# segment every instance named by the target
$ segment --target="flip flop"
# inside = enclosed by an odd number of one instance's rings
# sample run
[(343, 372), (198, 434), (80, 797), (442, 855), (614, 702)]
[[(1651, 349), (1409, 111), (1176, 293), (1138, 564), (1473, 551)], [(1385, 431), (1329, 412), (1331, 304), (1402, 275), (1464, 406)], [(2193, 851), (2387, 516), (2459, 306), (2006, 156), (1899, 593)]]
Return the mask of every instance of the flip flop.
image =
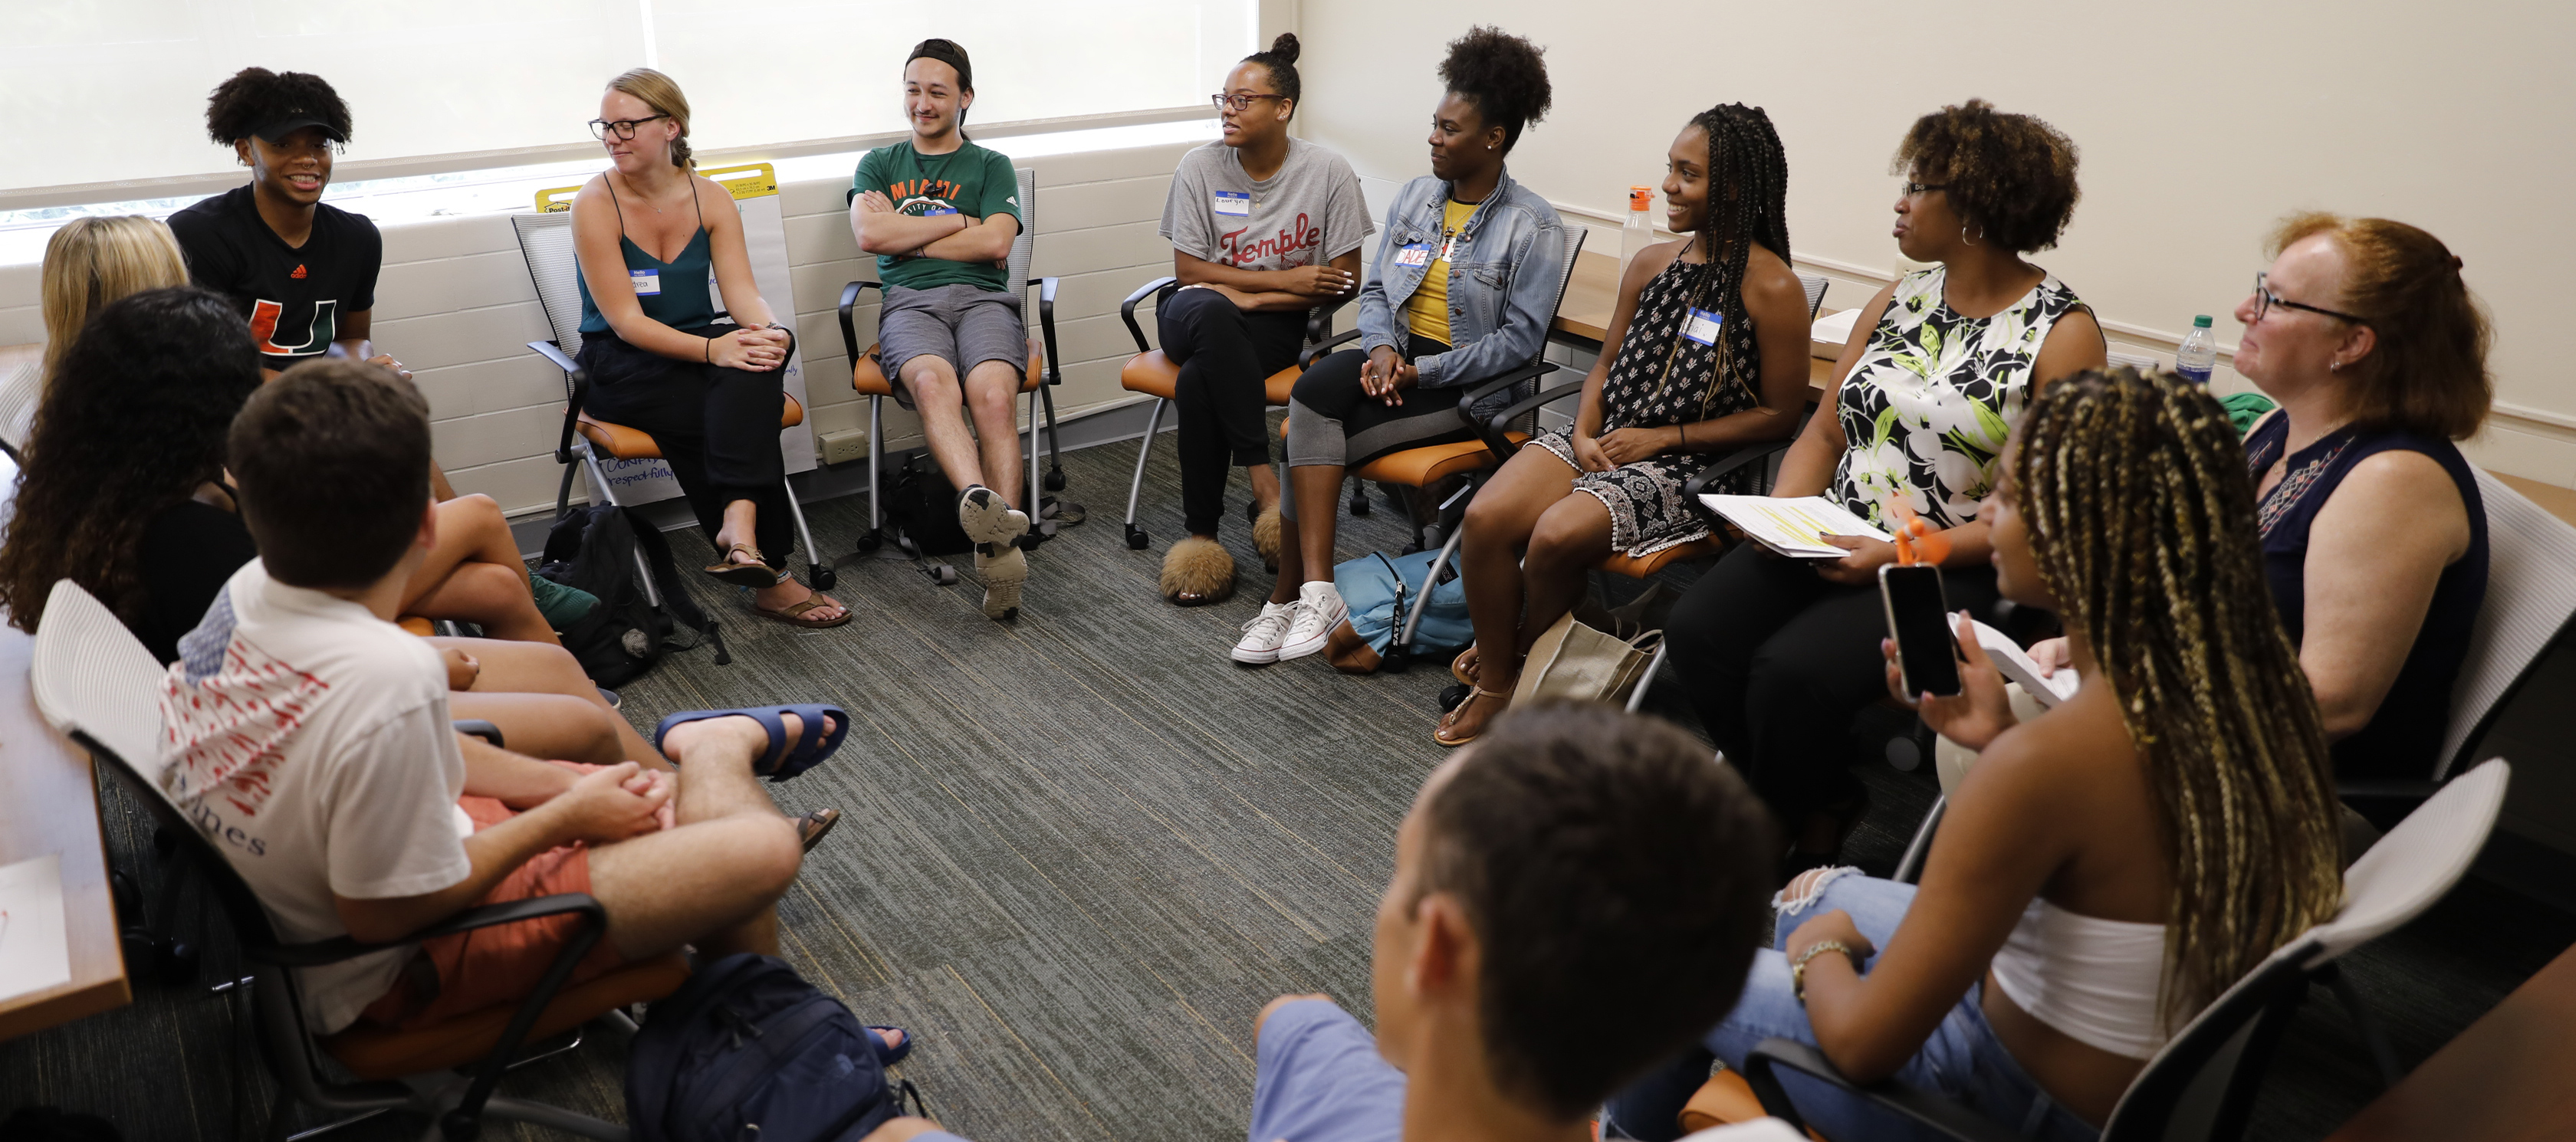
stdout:
[(802, 851), (810, 853), (837, 823), (841, 815), (837, 809), (826, 808), (808, 812), (796, 820)]
[[(760, 588), (774, 586), (779, 580), (781, 573), (767, 566), (758, 550), (746, 544), (734, 544), (725, 553), (723, 560), (701, 568), (706, 574), (728, 584)], [(749, 553), (756, 562), (747, 564), (732, 562), (732, 556), (736, 552)]]
[[(870, 1033), (869, 1037), (877, 1052), (881, 1066), (893, 1066), (909, 1056), (916, 1038), (908, 1029), (893, 1026), (867, 1025), (864, 1029)], [(899, 1044), (890, 1047), (885, 1044), (883, 1039), (874, 1033), (882, 1031), (898, 1032), (902, 1040)]]
[(1486, 697), (1508, 700), (1512, 692), (1490, 690), (1477, 686), (1471, 686), (1469, 696), (1439, 721), (1432, 736), (1435, 743), (1447, 748), (1455, 748), (1472, 742), (1481, 736), (1481, 728), (1478, 734), (1455, 740), (1441, 735), (1477, 698)]
[(854, 614), (844, 606), (838, 616), (830, 619), (816, 619), (806, 617), (810, 611), (839, 605), (836, 600), (830, 600), (817, 590), (801, 602), (785, 608), (775, 609), (761, 607), (755, 600), (751, 608), (760, 617), (806, 629), (826, 629), (846, 624), (854, 618)]
[[(852, 719), (841, 707), (824, 704), (797, 705), (677, 712), (660, 721), (651, 740), (658, 751), (671, 728), (690, 722), (728, 716), (746, 716), (760, 723), (768, 734), (768, 747), (753, 768), (754, 773), (778, 782), (793, 778), (830, 756), (845, 738)], [(802, 722), (802, 732), (796, 742), (788, 743), (782, 714), (795, 714)], [(822, 729), (826, 716), (839, 723), (827, 736)]]

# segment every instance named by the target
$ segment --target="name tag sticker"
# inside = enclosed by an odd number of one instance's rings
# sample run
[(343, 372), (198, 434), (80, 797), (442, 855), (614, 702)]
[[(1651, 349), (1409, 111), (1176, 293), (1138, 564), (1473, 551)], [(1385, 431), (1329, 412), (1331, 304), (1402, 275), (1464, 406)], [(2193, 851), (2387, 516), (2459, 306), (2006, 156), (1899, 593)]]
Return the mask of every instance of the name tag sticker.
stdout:
[(635, 294), (639, 296), (658, 296), (661, 292), (658, 269), (633, 269), (629, 271)]
[(934, 203), (927, 206), (923, 216), (936, 216), (956, 214), (960, 212), (953, 207)]
[(1696, 343), (1713, 346), (1716, 342), (1724, 321), (1723, 314), (1692, 307), (1683, 329), (1684, 336)]
[(1423, 267), (1428, 265), (1432, 259), (1432, 246), (1428, 243), (1417, 243), (1401, 247), (1396, 258), (1396, 265), (1408, 267)]
[(1248, 218), (1251, 207), (1250, 194), (1243, 192), (1213, 191), (1212, 208), (1216, 215), (1233, 217)]

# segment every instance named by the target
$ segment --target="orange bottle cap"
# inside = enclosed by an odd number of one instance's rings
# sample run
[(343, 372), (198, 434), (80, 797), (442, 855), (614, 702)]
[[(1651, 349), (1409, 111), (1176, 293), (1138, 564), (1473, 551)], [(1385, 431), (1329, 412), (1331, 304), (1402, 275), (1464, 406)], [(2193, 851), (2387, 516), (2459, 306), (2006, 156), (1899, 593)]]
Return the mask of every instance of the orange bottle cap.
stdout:
[(1643, 211), (1649, 209), (1651, 204), (1651, 189), (1645, 186), (1631, 186), (1629, 197), (1629, 210), (1634, 211)]

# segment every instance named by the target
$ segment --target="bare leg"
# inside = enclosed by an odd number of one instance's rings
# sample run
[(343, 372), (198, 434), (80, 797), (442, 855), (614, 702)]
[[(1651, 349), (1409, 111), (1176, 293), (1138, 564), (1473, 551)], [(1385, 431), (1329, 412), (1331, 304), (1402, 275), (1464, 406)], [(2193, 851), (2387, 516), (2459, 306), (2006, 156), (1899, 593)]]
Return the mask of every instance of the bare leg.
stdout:
[(1269, 463), (1247, 466), (1247, 476), (1255, 502), (1261, 510), (1267, 510), (1279, 504), (1281, 494), (1281, 484), (1275, 467)]
[(1295, 601), (1305, 581), (1331, 582), (1335, 533), (1344, 468), (1335, 464), (1291, 467), (1289, 494), (1294, 494), (1297, 514), (1294, 542), (1283, 536), (1280, 569), (1270, 602), (1283, 604)]
[[(724, 521), (715, 538), (716, 545), (728, 551), (726, 561), (748, 565), (756, 562), (747, 553), (734, 550), (735, 543), (757, 550), (757, 506), (752, 500), (732, 500), (724, 509)], [(793, 577), (782, 577), (773, 586), (754, 590), (754, 600), (759, 607), (777, 611), (792, 607), (818, 594)], [(836, 600), (824, 595), (824, 605), (807, 613), (807, 617), (817, 621), (827, 621), (844, 613), (844, 609)], [(762, 553), (774, 557), (777, 553)]]
[[(562, 760), (607, 765), (629, 760), (616, 728), (626, 724), (611, 712), (564, 694), (468, 691), (449, 695), (449, 709), (452, 718), (486, 720), (501, 730), (508, 751), (543, 760)], [(648, 765), (668, 768), (657, 756)]]
[(1025, 475), (1021, 464), (1015, 403), (1023, 375), (1005, 362), (990, 359), (971, 368), (965, 382), (965, 401), (979, 440), (984, 483), (1011, 504), (1034, 517), (1034, 506), (1021, 500)]
[[(1543, 448), (1523, 448), (1469, 502), (1464, 520), (1459, 559), (1476, 640), (1475, 685), (1479, 690), (1507, 696), (1517, 682), (1524, 639), (1525, 582), (1521, 551), (1530, 545), (1539, 520), (1570, 493), (1574, 470)], [(1437, 736), (1456, 742), (1475, 736), (1487, 720), (1503, 711), (1504, 699), (1472, 695), (1443, 720)]]
[(494, 638), (558, 646), (560, 641), (535, 605), (526, 585), (524, 567), (515, 563), (504, 565), (471, 561), (454, 566), (441, 581), (404, 607), (403, 614), (476, 623)]
[(1591, 495), (1569, 493), (1543, 512), (1530, 536), (1522, 565), (1525, 602), (1513, 661), (1522, 659), (1536, 639), (1573, 607), (1585, 588), (1587, 573), (1609, 555), (1613, 528), (1607, 508)]
[(961, 490), (976, 483), (994, 487), (985, 477), (974, 437), (967, 428), (963, 410), (963, 396), (954, 367), (943, 359), (928, 355), (914, 356), (900, 368), (902, 380), (912, 394), (929, 450), (949, 480)]
[(439, 502), (436, 543), (407, 583), (402, 599), (401, 613), (418, 613), (414, 604), (441, 584), (458, 566), (468, 562), (488, 563), (512, 569), (524, 591), (528, 577), (505, 518), (495, 501), (479, 494)]
[[(629, 960), (656, 955), (690, 942), (710, 957), (740, 952), (777, 954), (775, 903), (799, 870), (801, 853), (795, 826), (777, 810), (752, 773), (752, 763), (769, 749), (765, 732), (747, 716), (698, 721), (675, 728), (665, 740), (672, 757), (685, 767), (675, 800), (676, 828), (597, 848), (590, 855), (592, 890), (610, 915), (609, 937)], [(783, 718), (790, 741), (801, 732), (801, 720), (790, 714)]]
[[(607, 724), (619, 745), (616, 760), (634, 760), (650, 768), (668, 770), (671, 765), (623, 716), (610, 708), (600, 690), (582, 671), (577, 660), (563, 648), (490, 639), (434, 638), (426, 640), (438, 648), (458, 650), (475, 658), (482, 668), (473, 685), (472, 694), (552, 694), (578, 698), (590, 705)], [(512, 750), (532, 754), (503, 726)], [(451, 713), (457, 709), (455, 699), (465, 695), (451, 695)]]

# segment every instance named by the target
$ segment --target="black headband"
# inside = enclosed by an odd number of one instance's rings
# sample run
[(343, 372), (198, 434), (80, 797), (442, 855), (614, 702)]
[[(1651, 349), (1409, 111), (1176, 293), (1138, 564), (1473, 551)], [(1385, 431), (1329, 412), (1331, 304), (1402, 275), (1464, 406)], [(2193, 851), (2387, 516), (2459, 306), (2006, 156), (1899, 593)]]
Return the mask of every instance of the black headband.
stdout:
[(950, 65), (957, 73), (959, 87), (965, 91), (973, 91), (971, 67), (963, 48), (946, 39), (928, 39), (916, 46), (906, 60), (905, 65), (917, 59), (930, 58)]

